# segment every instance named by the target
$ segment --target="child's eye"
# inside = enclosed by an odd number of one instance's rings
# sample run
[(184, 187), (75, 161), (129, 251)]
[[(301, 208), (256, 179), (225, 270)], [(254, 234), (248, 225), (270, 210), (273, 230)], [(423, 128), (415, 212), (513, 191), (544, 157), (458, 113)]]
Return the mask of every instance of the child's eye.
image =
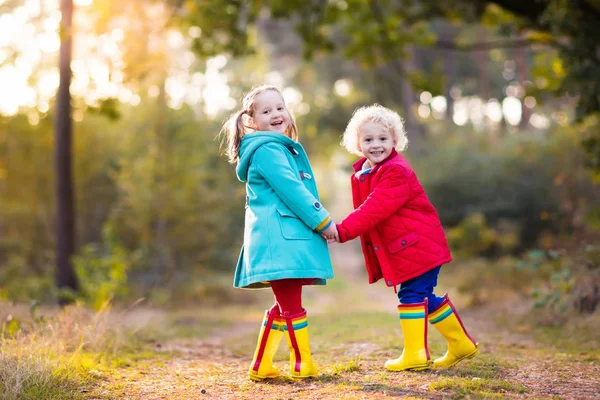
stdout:
[(281, 111), (285, 108), (282, 107), (279, 107), (278, 110)]
[(264, 113), (262, 114), (267, 114), (270, 112), (267, 110), (262, 112)]

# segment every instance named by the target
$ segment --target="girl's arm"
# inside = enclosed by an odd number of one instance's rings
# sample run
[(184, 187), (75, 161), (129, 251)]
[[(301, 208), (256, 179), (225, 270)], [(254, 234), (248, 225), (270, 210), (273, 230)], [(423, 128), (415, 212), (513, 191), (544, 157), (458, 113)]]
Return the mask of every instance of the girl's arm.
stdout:
[(344, 242), (355, 238), (367, 232), (388, 218), (405, 204), (411, 198), (411, 190), (405, 176), (404, 170), (399, 166), (391, 166), (382, 171), (382, 176), (376, 187), (363, 203), (346, 217), (341, 223), (337, 225), (339, 234), (340, 242)]
[(313, 230), (321, 232), (328, 228), (332, 223), (328, 212), (321, 204), (319, 200), (308, 190), (302, 182), (298, 172), (291, 167), (286, 153), (288, 150), (278, 144), (273, 143), (269, 143), (259, 147), (255, 152), (253, 158), (253, 164), (258, 171), (265, 179), (283, 201), (290, 209), (295, 214), (308, 226)]

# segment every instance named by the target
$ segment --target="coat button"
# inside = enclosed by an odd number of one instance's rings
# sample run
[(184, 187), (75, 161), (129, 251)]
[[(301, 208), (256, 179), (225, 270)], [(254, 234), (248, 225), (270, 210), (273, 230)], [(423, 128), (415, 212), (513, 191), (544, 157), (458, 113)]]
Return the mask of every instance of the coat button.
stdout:
[(314, 201), (313, 207), (318, 210), (320, 210), (322, 206), (321, 205), (317, 200), (315, 203)]
[(365, 179), (364, 178), (360, 178), (360, 182), (364, 182)]
[(401, 243), (402, 246), (406, 246), (407, 242), (404, 240), (402, 240)]
[(392, 281), (388, 280), (387, 283), (388, 285), (392, 285)]
[(376, 251), (380, 250), (379, 249), (379, 246), (375, 246), (374, 249)]

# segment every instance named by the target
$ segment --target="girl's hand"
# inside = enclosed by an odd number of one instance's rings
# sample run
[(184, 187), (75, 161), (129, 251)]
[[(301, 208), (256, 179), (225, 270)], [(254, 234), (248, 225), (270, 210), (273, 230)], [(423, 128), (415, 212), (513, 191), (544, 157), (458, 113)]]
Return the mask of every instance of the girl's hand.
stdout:
[(337, 226), (333, 223), (330, 226), (321, 233), (321, 236), (329, 242), (327, 243), (338, 242), (339, 242), (339, 235), (337, 230)]

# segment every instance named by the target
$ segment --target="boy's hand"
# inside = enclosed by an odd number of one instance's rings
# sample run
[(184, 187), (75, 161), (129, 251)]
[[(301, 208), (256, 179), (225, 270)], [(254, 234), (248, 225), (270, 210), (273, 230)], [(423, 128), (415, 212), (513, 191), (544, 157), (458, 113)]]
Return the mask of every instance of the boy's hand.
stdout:
[(324, 230), (321, 234), (322, 237), (327, 240), (328, 243), (339, 242), (339, 235), (338, 233), (336, 224), (332, 223), (328, 228)]

